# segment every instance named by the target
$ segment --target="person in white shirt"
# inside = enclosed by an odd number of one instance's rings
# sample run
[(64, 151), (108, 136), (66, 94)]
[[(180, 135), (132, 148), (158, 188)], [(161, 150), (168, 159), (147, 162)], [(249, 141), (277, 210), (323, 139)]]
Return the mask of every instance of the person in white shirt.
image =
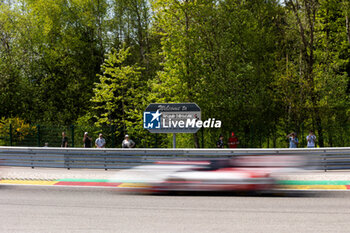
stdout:
[(129, 140), (129, 135), (125, 135), (125, 140), (122, 141), (122, 148), (133, 148), (135, 146), (135, 142), (130, 139)]
[(309, 131), (309, 135), (306, 137), (307, 141), (307, 147), (310, 148), (315, 148), (316, 137), (313, 132), (314, 131)]
[(105, 148), (106, 141), (105, 140), (103, 137), (102, 133), (100, 133), (98, 138), (97, 138), (95, 142), (95, 146), (98, 148)]

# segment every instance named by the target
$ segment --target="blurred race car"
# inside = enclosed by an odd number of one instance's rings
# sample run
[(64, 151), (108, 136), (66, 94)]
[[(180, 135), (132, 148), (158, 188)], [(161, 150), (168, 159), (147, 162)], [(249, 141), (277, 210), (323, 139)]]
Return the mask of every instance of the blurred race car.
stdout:
[[(260, 191), (273, 189), (275, 184), (275, 179), (270, 176), (270, 171), (265, 168), (239, 167), (235, 165), (235, 160), (231, 159), (223, 159), (219, 160), (199, 161), (161, 161), (156, 164), (163, 166), (163, 170), (167, 170), (170, 172), (164, 175), (162, 179), (155, 182), (149, 182), (151, 191), (159, 192), (164, 191)], [(172, 168), (169, 170), (166, 168)]]
[(201, 161), (181, 161), (177, 160), (167, 161), (159, 161), (154, 164), (138, 166), (128, 170), (119, 172), (114, 179), (123, 179), (128, 181), (121, 186), (120, 190), (134, 191), (138, 192), (142, 191), (151, 192), (184, 191), (259, 191), (272, 189), (276, 183), (274, 178), (270, 176), (271, 170), (264, 167), (256, 167), (240, 166), (236, 163), (240, 161), (237, 158), (233, 159), (221, 159)]
[(153, 164), (137, 166), (133, 168), (118, 172), (110, 182), (124, 181), (122, 185), (118, 186), (120, 190), (124, 190), (134, 192), (144, 192), (191, 191), (270, 191), (278, 187), (277, 183), (281, 176), (285, 174), (305, 171), (308, 167), (308, 159), (303, 156), (287, 155), (280, 156), (272, 155), (250, 155), (246, 156), (235, 156), (231, 158), (218, 159), (198, 160), (192, 158), (186, 161), (178, 160), (158, 161)]

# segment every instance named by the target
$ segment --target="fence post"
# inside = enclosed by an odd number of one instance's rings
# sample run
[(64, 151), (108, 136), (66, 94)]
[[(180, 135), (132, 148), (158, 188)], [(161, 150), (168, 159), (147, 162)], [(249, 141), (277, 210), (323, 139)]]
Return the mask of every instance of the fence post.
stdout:
[(9, 137), (10, 142), (10, 146), (12, 146), (12, 124), (10, 124), (9, 129), (9, 136), (10, 138)]
[(156, 132), (155, 137), (155, 148), (158, 148), (158, 135)]
[(115, 148), (115, 132), (116, 126), (115, 125), (111, 125), (111, 130), (112, 144), (112, 148)]
[(301, 129), (299, 130), (301, 131), (299, 139), (301, 136), (301, 144), (303, 145), (307, 144), (306, 139), (304, 136), (304, 129), (303, 131), (304, 127), (304, 122), (302, 122), (300, 126)]
[(202, 148), (206, 147), (204, 145), (204, 127), (201, 127), (201, 136)]
[(249, 141), (249, 147), (252, 148), (253, 148), (253, 143), (254, 145), (253, 139), (254, 135), (253, 137), (253, 126), (251, 126), (249, 133), (250, 134), (249, 137), (250, 138)]
[(72, 141), (72, 147), (74, 147), (74, 125), (71, 125), (71, 129)]
[(40, 125), (37, 125), (37, 146), (40, 147)]

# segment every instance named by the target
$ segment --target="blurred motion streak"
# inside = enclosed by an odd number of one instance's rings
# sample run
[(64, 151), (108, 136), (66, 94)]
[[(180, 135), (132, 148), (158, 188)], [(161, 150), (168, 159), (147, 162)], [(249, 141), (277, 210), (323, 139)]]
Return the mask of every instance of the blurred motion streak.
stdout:
[[(278, 182), (279, 176), (284, 175), (288, 173), (301, 172), (312, 169), (318, 166), (316, 161), (312, 161), (305, 156), (295, 155), (288, 155), (284, 156), (278, 155), (250, 155), (248, 156), (236, 156), (231, 158), (219, 159), (198, 160), (186, 158), (186, 160), (181, 160), (177, 159), (162, 161), (158, 161), (151, 165), (144, 165), (118, 172), (115, 179), (122, 179), (126, 180), (133, 185), (119, 187), (119, 190), (135, 192), (143, 192), (152, 193), (178, 191), (211, 191), (215, 192), (250, 191), (270, 191), (278, 188)], [(113, 182), (112, 178), (109, 182)]]

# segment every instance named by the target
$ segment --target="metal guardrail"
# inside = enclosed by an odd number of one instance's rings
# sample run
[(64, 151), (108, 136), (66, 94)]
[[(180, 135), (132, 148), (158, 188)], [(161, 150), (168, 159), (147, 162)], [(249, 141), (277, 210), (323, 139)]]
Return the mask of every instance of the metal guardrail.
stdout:
[(131, 149), (107, 149), (85, 148), (61, 148), (39, 147), (0, 147), (0, 166), (38, 167), (59, 168), (65, 168), (69, 169), (74, 168), (114, 169), (124, 169), (139, 165), (152, 163), (159, 160), (167, 160), (171, 159), (186, 160), (201, 160), (210, 158), (215, 159), (239, 156), (270, 155), (303, 155), (310, 159), (311, 165), (315, 167), (317, 163), (317, 169), (326, 170), (337, 170), (350, 169), (350, 148), (314, 148), (278, 149), (143, 149), (139, 148)]

